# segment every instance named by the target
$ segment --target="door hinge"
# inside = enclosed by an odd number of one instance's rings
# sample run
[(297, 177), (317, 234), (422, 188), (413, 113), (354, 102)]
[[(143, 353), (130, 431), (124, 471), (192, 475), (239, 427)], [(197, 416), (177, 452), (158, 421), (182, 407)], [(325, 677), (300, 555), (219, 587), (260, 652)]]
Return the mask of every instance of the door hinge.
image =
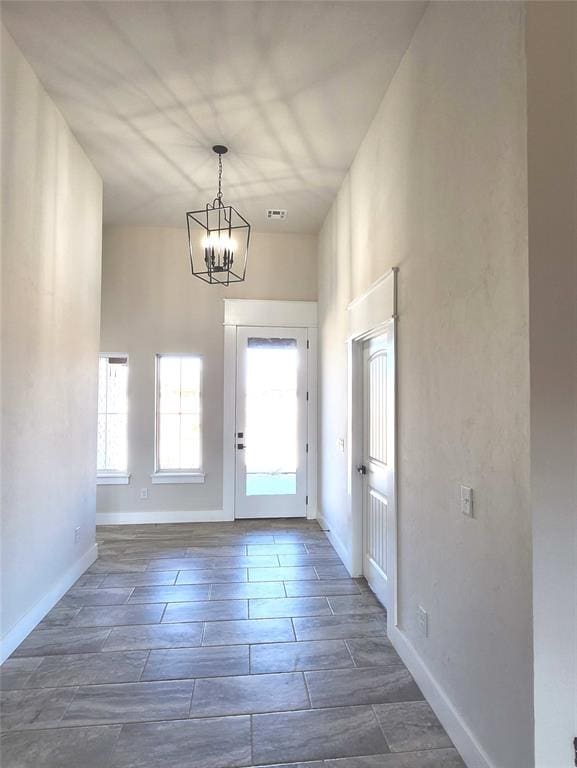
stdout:
[(307, 340), (307, 344), (306, 346), (307, 350), (310, 349), (310, 344), (309, 340)]
[(307, 390), (306, 395), (306, 400), (309, 401), (309, 393)]
[(577, 737), (576, 736), (573, 740), (574, 754), (575, 761), (574, 759), (575, 766), (577, 766)]
[(309, 445), (307, 442), (306, 447), (306, 452), (308, 455), (309, 449)]
[(308, 497), (309, 499), (308, 494), (305, 498), (305, 505), (308, 506)]

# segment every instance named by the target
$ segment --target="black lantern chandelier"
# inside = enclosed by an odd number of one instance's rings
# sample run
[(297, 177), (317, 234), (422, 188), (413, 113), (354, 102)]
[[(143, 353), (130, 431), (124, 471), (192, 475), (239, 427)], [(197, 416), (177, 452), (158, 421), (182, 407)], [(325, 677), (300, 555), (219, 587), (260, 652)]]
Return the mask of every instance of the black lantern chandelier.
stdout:
[(222, 199), (222, 155), (228, 153), (228, 147), (216, 144), (212, 149), (218, 156), (218, 193), (212, 203), (207, 203), (204, 209), (186, 212), (191, 270), (193, 275), (210, 284), (227, 285), (245, 280), (247, 258), (251, 226), (232, 205), (225, 205)]

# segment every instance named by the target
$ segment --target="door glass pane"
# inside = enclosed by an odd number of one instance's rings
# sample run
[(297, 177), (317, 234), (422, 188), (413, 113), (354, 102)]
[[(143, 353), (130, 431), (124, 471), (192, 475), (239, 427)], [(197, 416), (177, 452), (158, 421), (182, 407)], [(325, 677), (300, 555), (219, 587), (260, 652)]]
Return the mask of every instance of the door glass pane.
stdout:
[(298, 443), (297, 424), (297, 383), (298, 353), (296, 339), (284, 338), (248, 338), (246, 374), (246, 419), (244, 436), (246, 469), (246, 495), (296, 495), (297, 447)]
[(370, 358), (369, 368), (369, 458), (386, 465), (387, 461), (386, 444), (386, 434), (387, 430), (386, 417), (386, 400), (387, 396), (386, 387), (387, 382), (386, 375), (387, 356), (385, 352), (378, 352)]

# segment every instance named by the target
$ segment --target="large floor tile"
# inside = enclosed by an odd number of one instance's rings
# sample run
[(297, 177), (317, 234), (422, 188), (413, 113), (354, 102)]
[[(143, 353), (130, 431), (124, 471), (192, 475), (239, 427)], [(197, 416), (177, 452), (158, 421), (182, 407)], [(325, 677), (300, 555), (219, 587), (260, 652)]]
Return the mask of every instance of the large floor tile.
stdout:
[(67, 606), (58, 604), (50, 611), (45, 615), (41, 622), (37, 625), (37, 629), (44, 629), (69, 626), (78, 613), (81, 608)]
[(106, 650), (128, 650), (191, 647), (200, 645), (203, 632), (203, 623), (198, 623), (185, 624), (148, 625), (116, 628), (112, 630), (102, 649)]
[(202, 645), (220, 645), (263, 643), (272, 642), (286, 642), (295, 640), (291, 619), (260, 619), (256, 620), (225, 621), (210, 623), (206, 623)]
[(249, 673), (249, 647), (245, 645), (235, 645), (222, 647), (209, 647), (155, 650), (151, 651), (141, 679), (149, 680), (188, 679), (204, 677), (242, 675)]
[(196, 681), (191, 708), (191, 717), (229, 715), (306, 709), (310, 706), (302, 673), (291, 673), (287, 674), (255, 675), (201, 679)]
[(385, 613), (385, 609), (372, 593), (365, 593), (358, 595), (350, 595), (332, 596), (328, 598), (329, 603), (332, 611), (335, 615), (344, 614)]
[(58, 629), (35, 630), (28, 636), (14, 652), (12, 656), (42, 656), (52, 654), (87, 653), (100, 651), (110, 632), (110, 629), (90, 628), (56, 628)]
[(250, 716), (241, 717), (202, 719), (163, 723), (150, 723), (139, 725), (123, 726), (109, 768), (192, 768), (234, 768), (251, 765), (251, 733)]
[(111, 754), (120, 733), (121, 725), (80, 728), (61, 728), (50, 730), (19, 732), (14, 731), (3, 735), (0, 747), (0, 753), (2, 757), (2, 768), (108, 768)]
[(313, 581), (304, 581), (286, 582), (285, 587), (287, 596), (291, 597), (304, 596), (322, 596), (339, 595), (360, 594), (361, 590), (357, 582), (351, 579), (337, 579), (333, 580)]
[(6, 660), (0, 667), (0, 690), (17, 690), (26, 687), (26, 684), (34, 672), (43, 661), (43, 657), (37, 657), (21, 658), (13, 657)]
[(333, 564), (341, 565), (341, 561), (335, 551), (329, 550), (324, 550), (314, 553), (278, 555), (280, 566), (304, 566), (327, 565)]
[(347, 639), (346, 643), (357, 667), (366, 667), (385, 666), (393, 664), (404, 664), (386, 636), (379, 637), (364, 637)]
[(258, 599), (253, 599), (249, 601), (249, 614), (250, 618), (265, 618), (331, 615), (331, 611), (328, 603), (326, 597), (302, 597), (300, 598)]
[(247, 551), (249, 555), (273, 555), (296, 554), (306, 554), (306, 550), (304, 544), (300, 543), (281, 543), (277, 544), (271, 543), (269, 544), (249, 544), (247, 547)]
[(188, 714), (194, 682), (189, 681), (155, 682), (129, 683), (117, 685), (95, 685), (79, 687), (62, 720), (63, 725), (82, 725), (116, 723), (124, 723), (185, 718)]
[(454, 746), (432, 710), (426, 701), (415, 701), (414, 702), (387, 704), (379, 704), (373, 707), (390, 749), (395, 752), (426, 750)]
[(423, 698), (422, 694), (408, 671), (402, 667), (391, 666), (376, 668), (361, 668), (306, 672), (305, 674), (312, 704), (315, 708), (362, 704), (374, 704), (388, 702), (415, 701)]
[(70, 626), (84, 627), (138, 625), (159, 623), (163, 615), (165, 608), (165, 604), (135, 604), (133, 605), (89, 607), (83, 607), (71, 621)]
[(220, 546), (217, 544), (203, 546), (199, 545), (192, 546), (187, 549), (187, 556), (192, 557), (198, 556), (201, 557), (207, 557), (212, 556), (217, 557), (238, 556), (247, 554), (247, 549), (246, 545), (226, 545)]
[(329, 564), (314, 565), (319, 579), (341, 579), (349, 577), (349, 574), (344, 565), (340, 564), (333, 565)]
[(247, 569), (241, 568), (216, 568), (204, 570), (200, 569), (194, 570), (183, 570), (179, 572), (176, 584), (209, 584), (243, 582), (247, 582)]
[(48, 728), (55, 726), (60, 722), (75, 694), (76, 689), (71, 687), (59, 689), (27, 690), (3, 691), (0, 695), (0, 726), (3, 731)]
[(133, 573), (144, 572), (147, 568), (149, 560), (143, 558), (135, 559), (111, 558), (107, 559), (99, 558), (88, 568), (87, 573), (94, 574)]
[(212, 584), (210, 592), (210, 600), (216, 600), (262, 598), (280, 598), (286, 596), (285, 589), (282, 582), (248, 582), (246, 583), (224, 584)]
[(279, 581), (316, 580), (318, 576), (313, 566), (304, 567), (289, 567), (267, 568), (257, 568), (248, 570), (249, 576), (249, 581)]
[(259, 715), (253, 716), (253, 760), (255, 764), (281, 763), (370, 754), (383, 754), (389, 750), (371, 707), (350, 707)]
[(293, 622), (295, 629), (297, 640), (303, 640), (349, 638), (378, 635), (384, 635), (386, 631), (386, 622), (385, 617), (379, 614), (355, 615), (348, 615), (325, 617), (295, 618)]
[(104, 574), (100, 574), (84, 573), (74, 584), (72, 588), (98, 588), (102, 583), (106, 577)]
[(343, 640), (327, 640), (323, 641), (264, 644), (251, 646), (250, 651), (251, 672), (255, 674), (264, 673), (301, 671), (306, 670), (349, 668), (354, 666), (351, 656)]
[(200, 601), (189, 603), (174, 603), (168, 604), (162, 620), (163, 623), (230, 620), (248, 618), (248, 612), (247, 601), (240, 600), (220, 601)]
[(111, 574), (105, 577), (102, 586), (107, 587), (128, 587), (162, 585), (171, 585), (175, 583), (179, 571), (146, 571), (137, 573), (133, 572)]
[(210, 589), (210, 585), (176, 585), (172, 586), (149, 586), (135, 587), (131, 592), (128, 603), (163, 603), (201, 601), (209, 599)]
[(325, 768), (467, 768), (455, 749), (435, 749), (426, 751), (378, 755), (367, 757), (355, 757), (325, 761)]
[(50, 688), (105, 683), (135, 682), (139, 680), (148, 656), (148, 651), (128, 651), (124, 652), (104, 652), (88, 654), (70, 654), (59, 656), (47, 656), (26, 683), (26, 688)]
[(69, 607), (100, 606), (109, 605), (121, 605), (127, 602), (132, 592), (132, 588), (71, 588), (62, 599), (59, 604), (65, 605)]

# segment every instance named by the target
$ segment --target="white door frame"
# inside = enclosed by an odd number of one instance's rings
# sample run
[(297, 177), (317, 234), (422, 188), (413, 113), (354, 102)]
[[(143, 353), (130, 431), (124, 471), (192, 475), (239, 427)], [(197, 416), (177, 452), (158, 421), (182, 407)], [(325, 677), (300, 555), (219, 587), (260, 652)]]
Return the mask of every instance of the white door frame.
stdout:
[(397, 356), (396, 352), (397, 336), (397, 280), (398, 268), (393, 268), (348, 306), (349, 332), (347, 343), (348, 361), (348, 437), (347, 466), (348, 470), (347, 499), (349, 518), (352, 522), (350, 571), (352, 576), (359, 577), (363, 575), (363, 479), (357, 471), (357, 466), (363, 463), (364, 394), (363, 375), (363, 347), (366, 340), (379, 335), (391, 324), (393, 329), (393, 350), (395, 366), (395, 410), (393, 427), (395, 438), (394, 494), (390, 504), (393, 554), (391, 568), (392, 585), (391, 592), (393, 604), (388, 612), (389, 626), (398, 626), (398, 556), (397, 525), (398, 489), (397, 414)]
[(309, 301), (285, 301), (261, 300), (224, 299), (224, 391), (223, 414), (223, 512), (226, 520), (235, 520), (236, 424), (236, 376), (237, 330), (239, 326), (267, 327), (306, 328), (308, 333), (307, 366), (307, 440), (308, 446), (306, 474), (307, 482), (307, 519), (315, 519), (317, 515), (317, 318), (317, 303)]

